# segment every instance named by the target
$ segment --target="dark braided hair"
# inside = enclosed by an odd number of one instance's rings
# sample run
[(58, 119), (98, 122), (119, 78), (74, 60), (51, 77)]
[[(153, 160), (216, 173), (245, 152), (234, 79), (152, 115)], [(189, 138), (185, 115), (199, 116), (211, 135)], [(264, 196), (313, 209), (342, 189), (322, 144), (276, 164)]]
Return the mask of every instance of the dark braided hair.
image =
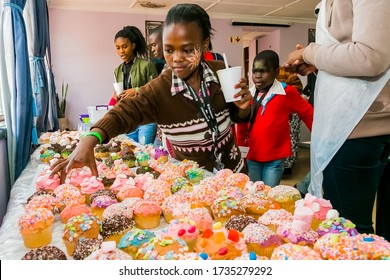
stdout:
[(210, 20), (209, 16), (205, 10), (198, 5), (185, 3), (186, 4), (179, 4), (173, 7), (169, 10), (163, 26), (169, 26), (170, 24), (183, 23), (189, 23), (196, 22), (199, 27), (202, 31), (202, 39), (205, 40), (212, 37), (214, 29), (211, 26)]
[(115, 40), (120, 37), (129, 39), (131, 43), (135, 43), (135, 47), (133, 51), (134, 52), (134, 56), (145, 57), (147, 56), (147, 45), (144, 37), (140, 30), (137, 27), (133, 26), (124, 26), (122, 30), (118, 31), (116, 35), (115, 36)]

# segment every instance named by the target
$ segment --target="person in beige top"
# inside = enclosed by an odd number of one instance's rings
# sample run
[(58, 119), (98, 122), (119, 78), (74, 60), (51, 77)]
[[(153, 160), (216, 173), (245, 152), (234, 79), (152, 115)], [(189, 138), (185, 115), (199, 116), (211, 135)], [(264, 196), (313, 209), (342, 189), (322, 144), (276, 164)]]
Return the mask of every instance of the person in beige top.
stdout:
[(377, 208), (377, 217), (383, 217), (376, 221), (377, 233), (390, 240), (390, 197), (390, 186), (380, 183), (382, 176), (390, 176), (383, 173), (390, 154), (390, 51), (390, 41), (386, 30), (390, 24), (390, 2), (386, 0), (324, 0), (320, 3), (316, 31), (316, 42), (304, 47), (297, 45), (297, 49), (290, 53), (286, 65), (301, 74), (306, 75), (318, 69), (318, 75), (315, 89), (314, 118), (311, 143), (311, 173), (312, 177), (309, 192), (330, 200), (333, 206), (341, 215), (355, 223), (360, 233), (374, 233), (372, 215), (376, 195), (378, 191), (378, 206), (386, 206)]

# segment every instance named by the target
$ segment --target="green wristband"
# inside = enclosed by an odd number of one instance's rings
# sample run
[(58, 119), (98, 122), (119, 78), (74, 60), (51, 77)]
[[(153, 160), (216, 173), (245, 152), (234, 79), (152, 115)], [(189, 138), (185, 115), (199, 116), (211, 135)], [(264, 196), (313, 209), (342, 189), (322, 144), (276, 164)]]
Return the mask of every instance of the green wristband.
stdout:
[(136, 92), (139, 90), (139, 87), (137, 87), (135, 88)]
[(101, 135), (97, 132), (89, 131), (91, 132), (88, 132), (84, 134), (83, 134), (82, 138), (85, 138), (87, 136), (92, 136), (96, 137), (99, 141), (99, 142), (101, 145), (103, 141)]

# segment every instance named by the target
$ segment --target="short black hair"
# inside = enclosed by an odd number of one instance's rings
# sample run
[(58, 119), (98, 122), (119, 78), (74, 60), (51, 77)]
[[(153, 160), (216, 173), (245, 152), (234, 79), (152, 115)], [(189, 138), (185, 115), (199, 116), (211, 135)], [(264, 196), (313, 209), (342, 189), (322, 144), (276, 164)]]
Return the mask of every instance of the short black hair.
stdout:
[(125, 26), (125, 27), (116, 33), (115, 37), (114, 41), (115, 40), (120, 37), (129, 39), (130, 41), (136, 45), (133, 51), (135, 56), (146, 57), (147, 55), (147, 45), (144, 37), (141, 32), (137, 27), (133, 26)]
[(262, 51), (255, 56), (253, 63), (256, 61), (262, 60), (265, 62), (266, 66), (270, 68), (271, 71), (275, 70), (279, 68), (279, 57), (277, 53), (275, 51), (271, 50), (266, 50)]
[(149, 31), (149, 36), (155, 34), (157, 35), (157, 38), (161, 38), (163, 29), (163, 25), (160, 25), (154, 28)]
[(211, 26), (210, 18), (206, 11), (197, 4), (192, 4), (187, 3), (183, 4), (179, 4), (173, 7), (169, 10), (165, 21), (164, 26), (168, 26), (175, 23), (189, 23), (196, 22), (203, 33), (202, 35), (202, 39), (205, 40), (212, 37), (213, 33), (213, 30)]

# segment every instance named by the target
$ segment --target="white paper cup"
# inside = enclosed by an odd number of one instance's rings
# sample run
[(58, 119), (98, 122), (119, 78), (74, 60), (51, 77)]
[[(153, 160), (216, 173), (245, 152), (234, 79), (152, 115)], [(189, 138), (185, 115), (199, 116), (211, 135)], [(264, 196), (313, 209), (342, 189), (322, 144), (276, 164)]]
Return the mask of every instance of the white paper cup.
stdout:
[(117, 83), (113, 83), (114, 88), (117, 95), (118, 96), (122, 93), (124, 89), (123, 88), (123, 82), (115, 82)]
[(232, 67), (224, 69), (218, 70), (217, 73), (222, 89), (225, 99), (226, 102), (230, 102), (237, 101), (241, 99), (241, 97), (235, 98), (234, 99), (234, 95), (240, 91), (241, 91), (241, 88), (234, 88), (235, 85), (238, 84), (242, 76), (242, 67), (240, 66), (235, 66), (237, 67)]

